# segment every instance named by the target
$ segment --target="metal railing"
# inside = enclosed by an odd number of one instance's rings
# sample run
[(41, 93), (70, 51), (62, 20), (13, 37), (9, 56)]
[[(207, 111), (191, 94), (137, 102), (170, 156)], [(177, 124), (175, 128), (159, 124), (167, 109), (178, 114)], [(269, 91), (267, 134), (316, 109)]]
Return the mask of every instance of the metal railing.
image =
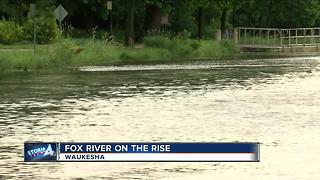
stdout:
[(262, 45), (275, 46), (316, 46), (320, 45), (320, 27), (314, 28), (294, 28), (286, 29), (264, 28), (259, 28), (241, 27), (237, 28), (238, 39), (238, 43), (241, 44)]

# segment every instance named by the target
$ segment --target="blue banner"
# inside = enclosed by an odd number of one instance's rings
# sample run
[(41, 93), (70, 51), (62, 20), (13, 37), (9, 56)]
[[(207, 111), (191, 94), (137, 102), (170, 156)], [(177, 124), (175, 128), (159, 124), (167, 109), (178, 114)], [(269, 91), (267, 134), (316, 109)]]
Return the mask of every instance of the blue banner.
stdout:
[(257, 143), (60, 143), (60, 153), (107, 153), (105, 152), (112, 153), (256, 153), (258, 149)]
[(131, 142), (127, 143), (122, 142), (102, 143), (67, 143), (63, 142), (59, 143), (25, 143), (24, 152), (24, 160), (27, 162), (46, 162), (50, 161), (69, 162), (93, 161), (94, 162), (149, 162), (202, 162), (231, 162), (255, 162), (259, 161), (259, 143), (170, 143), (166, 142), (162, 143), (158, 142), (154, 143), (144, 143), (140, 142), (136, 143)]

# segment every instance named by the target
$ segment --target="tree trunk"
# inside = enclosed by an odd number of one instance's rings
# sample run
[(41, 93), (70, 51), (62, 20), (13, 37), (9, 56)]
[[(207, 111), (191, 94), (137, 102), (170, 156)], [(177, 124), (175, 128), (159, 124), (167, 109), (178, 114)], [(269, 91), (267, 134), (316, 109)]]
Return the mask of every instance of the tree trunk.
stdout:
[(135, 0), (128, 0), (126, 4), (126, 22), (125, 26), (126, 32), (126, 46), (133, 46), (134, 44), (134, 18)]
[(270, 29), (271, 25), (271, 18), (270, 17), (272, 16), (271, 12), (273, 3), (272, 5), (272, 1), (268, 0), (267, 4), (268, 3), (267, 7), (268, 5), (267, 16), (267, 21), (266, 19), (267, 23), (267, 27), (269, 27)]
[(223, 39), (225, 37), (226, 23), (227, 17), (227, 13), (228, 9), (226, 8), (224, 8), (221, 16), (221, 34), (222, 34), (221, 38)]
[(235, 10), (233, 6), (232, 11), (232, 28), (236, 27), (235, 22)]
[(145, 17), (144, 26), (144, 31), (147, 32), (158, 32), (160, 30), (161, 24), (161, 11), (159, 7), (153, 4), (147, 4), (146, 7)]
[(202, 37), (203, 27), (203, 7), (200, 6), (198, 9), (198, 38), (200, 41)]

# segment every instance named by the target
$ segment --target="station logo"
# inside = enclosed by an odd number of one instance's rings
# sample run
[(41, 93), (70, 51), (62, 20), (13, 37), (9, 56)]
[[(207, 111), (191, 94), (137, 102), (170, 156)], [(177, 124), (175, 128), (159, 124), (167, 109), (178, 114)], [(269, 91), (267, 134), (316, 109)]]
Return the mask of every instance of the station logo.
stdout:
[(24, 161), (27, 162), (37, 162), (56, 161), (57, 159), (57, 144), (55, 143), (25, 143), (24, 146)]

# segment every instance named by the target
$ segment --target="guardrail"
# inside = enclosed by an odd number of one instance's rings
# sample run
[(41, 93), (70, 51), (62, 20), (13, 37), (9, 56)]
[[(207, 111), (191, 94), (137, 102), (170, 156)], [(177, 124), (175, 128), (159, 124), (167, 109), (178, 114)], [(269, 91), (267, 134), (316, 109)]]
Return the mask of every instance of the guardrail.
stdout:
[(239, 27), (235, 29), (237, 30), (238, 42), (240, 44), (265, 45), (274, 46), (316, 46), (320, 45), (320, 27), (314, 28), (291, 28), (287, 29), (265, 28), (259, 28), (243, 27)]

